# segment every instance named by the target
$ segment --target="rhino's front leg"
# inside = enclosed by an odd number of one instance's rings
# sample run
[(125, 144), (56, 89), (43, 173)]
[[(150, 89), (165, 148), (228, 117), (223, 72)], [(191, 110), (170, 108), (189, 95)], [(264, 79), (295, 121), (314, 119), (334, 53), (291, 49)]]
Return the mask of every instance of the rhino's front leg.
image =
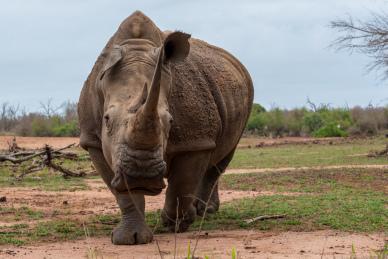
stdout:
[(114, 229), (112, 233), (112, 243), (118, 245), (125, 245), (142, 244), (151, 242), (153, 238), (152, 233), (146, 224), (144, 216), (145, 204), (144, 195), (123, 193), (118, 193), (112, 188), (111, 184), (114, 174), (106, 162), (101, 150), (90, 148), (88, 150), (92, 161), (97, 171), (102, 177), (104, 181), (116, 198), (122, 214), (122, 218), (119, 224)]
[(168, 179), (168, 187), (166, 193), (166, 198), (162, 218), (164, 225), (168, 226), (171, 231), (185, 232), (194, 221), (197, 213), (193, 202), (197, 199), (196, 194), (201, 182), (203, 176), (207, 169), (209, 163), (210, 155), (210, 151), (204, 151), (202, 152), (191, 152), (180, 155), (173, 159), (170, 169), (170, 175)]

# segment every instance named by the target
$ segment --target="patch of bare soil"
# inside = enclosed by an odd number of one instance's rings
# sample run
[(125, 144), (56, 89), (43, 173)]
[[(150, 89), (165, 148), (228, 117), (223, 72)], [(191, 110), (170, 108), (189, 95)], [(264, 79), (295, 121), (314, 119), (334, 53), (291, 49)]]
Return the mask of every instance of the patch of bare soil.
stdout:
[(387, 164), (383, 165), (378, 165), (373, 164), (369, 165), (343, 165), (323, 166), (301, 167), (293, 167), (271, 168), (262, 168), (232, 169), (227, 169), (224, 174), (233, 174), (254, 173), (277, 172), (296, 171), (318, 170), (331, 169), (358, 169), (362, 168), (383, 169), (388, 169), (388, 165)]
[(324, 138), (302, 137), (292, 137), (270, 138), (246, 137), (242, 137), (238, 145), (238, 148), (254, 148), (272, 146), (276, 146), (290, 144), (331, 144), (329, 145), (351, 142), (353, 138), (342, 138), (338, 137)]
[[(367, 258), (377, 250), (381, 249), (386, 241), (383, 234), (364, 235), (330, 231), (302, 232), (292, 232), (276, 233), (244, 230), (228, 231), (217, 230), (201, 233), (195, 256), (202, 256), (206, 255), (212, 258), (231, 258), (231, 251), (235, 247), (239, 258), (350, 258), (353, 245), (356, 251), (357, 258)], [(36, 245), (19, 247), (5, 246), (0, 247), (0, 256), (6, 258), (85, 258), (89, 250), (98, 258), (161, 258), (155, 240), (158, 242), (163, 258), (174, 258), (174, 234), (157, 234), (153, 243), (144, 245), (130, 246), (114, 246), (108, 237), (100, 238), (90, 238), (77, 241)], [(189, 242), (194, 249), (196, 233), (181, 233), (177, 239), (177, 258), (184, 258), (187, 254), (187, 249)]]
[[(79, 144), (79, 138), (77, 137), (16, 137), (17, 144), (20, 148), (29, 149), (33, 149), (42, 148), (46, 143), (54, 148), (60, 148), (74, 143)], [(12, 142), (13, 136), (0, 136), (0, 150), (7, 150), (9, 146), (8, 147), (8, 142)]]

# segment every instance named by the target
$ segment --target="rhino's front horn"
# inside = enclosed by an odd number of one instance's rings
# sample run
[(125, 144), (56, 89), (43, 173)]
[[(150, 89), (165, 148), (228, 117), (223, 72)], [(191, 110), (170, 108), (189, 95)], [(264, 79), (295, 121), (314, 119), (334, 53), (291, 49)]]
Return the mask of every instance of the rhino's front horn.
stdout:
[(149, 93), (143, 108), (142, 110), (143, 116), (153, 116), (157, 115), (157, 110), (160, 91), (160, 87), (161, 75), (162, 66), (163, 48), (160, 48), (157, 62), (150, 89)]
[(135, 123), (134, 123), (130, 134), (131, 136), (130, 141), (135, 149), (145, 149), (154, 148), (160, 144), (160, 138), (161, 128), (158, 111), (158, 103), (160, 91), (160, 86), (162, 65), (163, 49), (160, 49), (156, 66), (151, 85), (148, 95), (144, 104), (137, 112), (136, 117)]

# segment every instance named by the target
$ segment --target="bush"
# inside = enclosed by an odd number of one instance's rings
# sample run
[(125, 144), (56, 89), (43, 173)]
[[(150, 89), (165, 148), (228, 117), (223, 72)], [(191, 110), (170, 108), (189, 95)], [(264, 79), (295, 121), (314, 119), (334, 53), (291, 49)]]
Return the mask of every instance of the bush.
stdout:
[(266, 129), (269, 132), (266, 132), (270, 135), (277, 136), (282, 136), (285, 132), (286, 127), (285, 126), (285, 119), (283, 111), (278, 108), (274, 108), (268, 112), (264, 113), (264, 119), (265, 123), (266, 121)]
[(31, 125), (32, 135), (35, 136), (40, 137), (47, 136), (51, 136), (53, 135), (52, 130), (50, 124), (50, 122), (42, 117), (38, 117), (33, 119)]
[(294, 109), (289, 111), (285, 111), (284, 114), (285, 126), (285, 130), (288, 136), (299, 136), (303, 135), (303, 119), (305, 115), (306, 111), (307, 112), (305, 108), (300, 108), (302, 109)]
[(263, 116), (260, 114), (255, 114), (250, 116), (248, 121), (247, 124), (246, 129), (250, 131), (250, 132), (254, 132), (259, 134), (263, 134), (264, 133), (265, 125), (266, 124), (264, 116)]
[(316, 137), (344, 137), (348, 136), (347, 132), (346, 132), (343, 130), (342, 130), (340, 125), (335, 123), (330, 123), (322, 127), (313, 133), (313, 136)]
[(303, 124), (305, 128), (307, 133), (311, 133), (314, 132), (323, 126), (324, 122), (323, 118), (322, 118), (321, 114), (320, 114), (316, 112), (309, 112), (303, 119)]
[(77, 121), (74, 121), (70, 122), (62, 124), (56, 126), (52, 129), (53, 133), (54, 136), (59, 137), (71, 137), (78, 136), (80, 132), (79, 131), (78, 123)]

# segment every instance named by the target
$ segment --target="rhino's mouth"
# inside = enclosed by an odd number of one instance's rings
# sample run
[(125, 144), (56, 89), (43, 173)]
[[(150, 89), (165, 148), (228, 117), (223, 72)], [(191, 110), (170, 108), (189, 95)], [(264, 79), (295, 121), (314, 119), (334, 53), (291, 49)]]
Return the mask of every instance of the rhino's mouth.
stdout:
[(116, 174), (111, 183), (112, 186), (117, 192), (122, 193), (128, 192), (128, 188), (131, 193), (143, 194), (153, 196), (160, 194), (166, 186), (163, 179), (163, 174), (157, 177), (151, 178), (137, 178), (131, 177), (123, 173), (116, 173)]
[(137, 187), (133, 187), (135, 188), (130, 188), (130, 192), (133, 193), (137, 193), (146, 195), (153, 196), (160, 194), (162, 192), (163, 188), (151, 188)]

